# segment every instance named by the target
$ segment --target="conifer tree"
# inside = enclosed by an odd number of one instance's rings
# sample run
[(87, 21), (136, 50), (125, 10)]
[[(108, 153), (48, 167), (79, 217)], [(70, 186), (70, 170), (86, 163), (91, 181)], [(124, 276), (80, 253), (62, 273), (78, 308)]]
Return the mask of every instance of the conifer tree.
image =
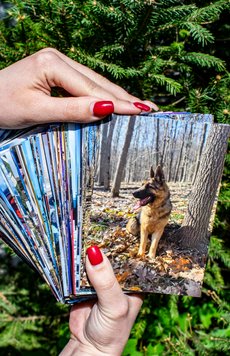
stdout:
[[(164, 110), (200, 112), (213, 114), (217, 122), (230, 123), (229, 112), (229, 62), (228, 36), (229, 0), (203, 1), (155, 0), (40, 0), (0, 1), (0, 69), (44, 47), (54, 47), (67, 55), (99, 72), (139, 97), (152, 99)], [(211, 242), (202, 300), (187, 297), (165, 296), (154, 295), (147, 298), (132, 333), (123, 355), (192, 355), (196, 354), (207, 355), (227, 354), (229, 350), (227, 339), (229, 335), (229, 296), (226, 290), (227, 276), (226, 270), (230, 264), (229, 253), (229, 217), (230, 199), (229, 190), (230, 154), (226, 161), (215, 227)], [(41, 355), (57, 355), (68, 339), (68, 307), (55, 303), (47, 288), (35, 274), (7, 249), (2, 247), (0, 251), (0, 355), (23, 355), (32, 352)]]
[[(197, 1), (161, 0), (157, 2), (149, 0), (124, 1), (89, 0), (84, 2), (68, 0), (61, 1), (53, 0), (38, 2), (34, 0), (11, 0), (13, 6), (8, 9), (1, 24), (0, 59), (0, 68), (36, 51), (47, 46), (55, 47), (66, 54), (112, 79), (137, 95), (155, 100), (158, 104), (179, 109), (184, 108), (193, 111), (218, 112), (218, 117), (224, 119), (228, 114), (229, 99), (221, 89), (229, 84), (229, 74), (224, 60), (218, 56), (220, 49), (216, 50), (215, 40), (220, 42), (228, 29), (220, 23), (222, 18), (226, 19), (229, 1), (223, 0), (211, 2)], [(220, 38), (215, 38), (214, 30)]]

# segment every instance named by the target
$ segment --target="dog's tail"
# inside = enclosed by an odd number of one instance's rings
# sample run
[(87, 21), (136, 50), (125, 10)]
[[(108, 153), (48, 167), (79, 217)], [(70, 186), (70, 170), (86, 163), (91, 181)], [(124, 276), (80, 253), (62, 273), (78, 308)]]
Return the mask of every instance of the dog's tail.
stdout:
[(134, 217), (130, 219), (129, 220), (126, 226), (126, 228), (127, 232), (135, 236), (137, 236), (139, 234), (140, 230), (140, 223), (138, 217)]

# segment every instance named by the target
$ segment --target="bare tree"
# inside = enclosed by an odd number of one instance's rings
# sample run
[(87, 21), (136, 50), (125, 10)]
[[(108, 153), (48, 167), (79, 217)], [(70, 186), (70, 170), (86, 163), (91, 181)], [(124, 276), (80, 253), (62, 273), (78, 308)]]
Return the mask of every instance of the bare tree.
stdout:
[(115, 128), (111, 144), (111, 157), (113, 158), (110, 162), (110, 176), (113, 177), (114, 177), (116, 170), (117, 163), (120, 153), (121, 149), (121, 145), (120, 141), (121, 137), (121, 133), (124, 129), (125, 126), (125, 130), (127, 126), (127, 122), (126, 118), (128, 117), (121, 116), (117, 117), (116, 115), (115, 120)]
[(192, 182), (194, 184), (199, 168), (200, 164), (201, 156), (204, 148), (206, 137), (207, 129), (208, 125), (209, 124), (205, 123), (203, 129), (203, 133), (202, 138), (198, 151), (196, 163), (193, 177)]
[(193, 124), (193, 122), (192, 121), (190, 124), (190, 128), (186, 143), (185, 152), (184, 151), (183, 161), (181, 169), (180, 181), (183, 182), (186, 180), (187, 172), (188, 163), (190, 155), (190, 151), (192, 143)]
[(111, 192), (112, 193), (112, 197), (115, 197), (119, 196), (119, 192), (123, 174), (124, 167), (127, 159), (128, 152), (132, 137), (134, 129), (136, 118), (136, 116), (133, 116), (129, 118), (129, 120), (127, 128), (126, 135), (124, 143), (118, 162)]
[(172, 140), (172, 134), (173, 122), (172, 118), (170, 121), (168, 118), (167, 130), (167, 134), (166, 141), (164, 144), (162, 158), (162, 167), (164, 167), (164, 172), (165, 176), (168, 176), (169, 166), (169, 162), (170, 158), (169, 156), (170, 144)]
[[(139, 165), (140, 163), (140, 143), (141, 137), (142, 139), (144, 135), (140, 134), (142, 133), (143, 122), (141, 120), (137, 120), (135, 126), (135, 130), (133, 135), (132, 136), (132, 140), (133, 144), (132, 149), (132, 153), (130, 157), (129, 158), (129, 177), (128, 182), (133, 182), (138, 180), (139, 176), (138, 174), (140, 169)], [(129, 149), (130, 150), (131, 146)]]
[(160, 132), (159, 127), (159, 118), (156, 118), (156, 131), (155, 129), (156, 135), (155, 147), (156, 157), (156, 168), (159, 164), (159, 130)]
[(163, 143), (163, 147), (161, 151), (161, 155), (160, 164), (163, 168), (164, 163), (165, 153), (167, 148), (167, 144), (169, 140), (169, 134), (168, 130), (169, 126), (169, 120), (165, 120), (164, 123), (164, 132), (162, 141)]
[(104, 158), (105, 158), (104, 167), (104, 187), (107, 191), (109, 189), (110, 181), (110, 163), (111, 151), (112, 139), (116, 120), (114, 119), (110, 121), (107, 139), (107, 145), (106, 143)]
[(167, 177), (168, 182), (170, 182), (172, 178), (173, 163), (174, 157), (174, 153), (176, 145), (176, 140), (177, 130), (178, 120), (172, 120), (174, 124), (175, 121), (175, 127), (172, 126), (173, 134), (170, 136), (172, 137), (171, 142), (169, 158), (168, 175), (168, 179)]
[(177, 164), (175, 172), (175, 181), (179, 181), (179, 173), (181, 165), (181, 161), (183, 156), (184, 150), (184, 146), (186, 141), (185, 137), (186, 139), (187, 128), (188, 124), (186, 121), (183, 135), (181, 138), (181, 143), (182, 141), (180, 152), (178, 157)]
[(99, 163), (98, 172), (98, 184), (101, 185), (99, 186), (104, 185), (104, 177), (105, 167), (106, 157), (107, 141), (108, 123), (106, 122), (101, 124), (101, 128), (102, 132), (101, 136), (100, 149)]
[(216, 125), (214, 124), (207, 140), (207, 145), (204, 153), (202, 157), (197, 177), (189, 200), (188, 207), (184, 220), (180, 229), (177, 230), (175, 238), (179, 240), (181, 245), (188, 247), (195, 248), (202, 252), (207, 253), (208, 239), (210, 234), (209, 229), (210, 218), (216, 196), (221, 179), (224, 163), (224, 159), (230, 134), (230, 126), (220, 124)]

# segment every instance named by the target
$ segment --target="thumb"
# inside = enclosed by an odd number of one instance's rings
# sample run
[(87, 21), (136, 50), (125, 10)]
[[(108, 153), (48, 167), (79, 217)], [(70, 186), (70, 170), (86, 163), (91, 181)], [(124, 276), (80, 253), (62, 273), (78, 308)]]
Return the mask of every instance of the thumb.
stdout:
[(118, 303), (125, 299), (126, 299), (114, 274), (112, 267), (107, 257), (100, 250), (97, 246), (92, 246), (87, 249), (86, 264), (86, 268), (87, 274), (89, 279), (96, 291), (98, 298), (98, 302), (100, 306), (113, 314), (117, 307)]
[(36, 110), (36, 120), (39, 120), (39, 123), (58, 122), (77, 122), (81, 123), (90, 122), (97, 120), (113, 113), (114, 111), (114, 105), (112, 101), (108, 100), (102, 100), (96, 97), (92, 97), (88, 96), (75, 98), (71, 97), (63, 98), (51, 97), (47, 97), (41, 100), (39, 106), (39, 110)]

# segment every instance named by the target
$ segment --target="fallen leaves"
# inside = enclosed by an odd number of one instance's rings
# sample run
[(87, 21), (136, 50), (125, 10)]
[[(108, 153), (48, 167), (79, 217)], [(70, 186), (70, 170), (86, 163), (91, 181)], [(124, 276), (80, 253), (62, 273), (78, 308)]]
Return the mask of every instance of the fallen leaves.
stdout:
[(187, 271), (191, 269), (192, 265), (191, 260), (187, 258), (180, 257), (171, 261), (168, 266), (176, 272), (177, 271)]
[[(182, 250), (179, 246), (175, 244), (172, 238), (174, 231), (180, 227), (185, 212), (190, 188), (183, 185), (178, 188), (175, 186), (171, 187), (171, 194), (173, 202), (173, 212), (159, 244), (156, 259), (150, 260), (146, 255), (142, 258), (137, 256), (140, 240), (139, 236), (135, 237), (127, 232), (125, 227), (129, 218), (135, 216), (132, 209), (134, 205), (134, 200), (129, 189), (123, 189), (119, 198), (112, 199), (109, 192), (97, 189), (93, 196), (91, 216), (91, 223), (88, 229), (87, 239), (85, 242), (85, 246), (96, 244), (100, 247), (111, 261), (117, 279), (124, 290), (138, 292), (143, 291), (170, 294), (182, 294), (195, 296), (199, 296), (203, 279), (206, 256), (200, 255), (197, 251), (187, 250)], [(82, 283), (83, 287), (89, 285), (85, 274), (84, 273)], [(148, 251), (150, 244), (149, 239), (146, 251)]]

